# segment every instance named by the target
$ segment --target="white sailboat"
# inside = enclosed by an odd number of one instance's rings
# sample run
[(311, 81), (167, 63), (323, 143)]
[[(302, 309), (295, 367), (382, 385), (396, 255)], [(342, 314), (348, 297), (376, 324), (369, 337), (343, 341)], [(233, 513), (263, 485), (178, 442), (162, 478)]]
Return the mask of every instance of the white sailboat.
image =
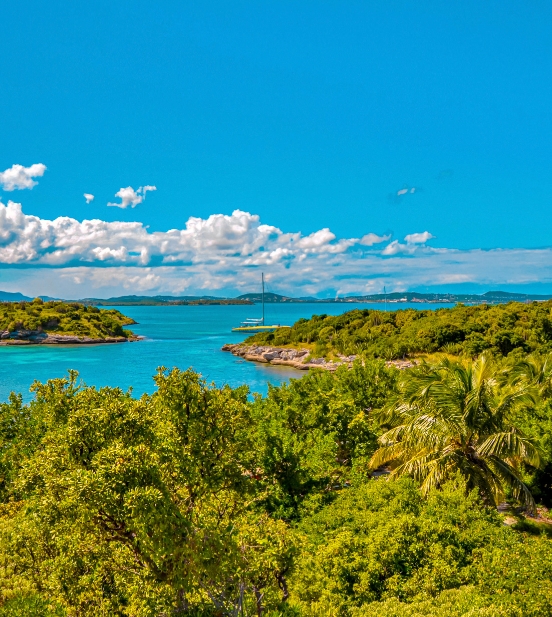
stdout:
[(262, 317), (259, 319), (253, 318), (249, 318), (242, 322), (239, 327), (232, 328), (232, 332), (243, 332), (248, 333), (269, 332), (281, 327), (290, 327), (288, 326), (281, 326), (280, 324), (266, 325), (265, 322), (265, 309), (264, 305), (265, 303), (264, 296), (265, 290), (264, 277), (264, 273), (262, 273)]

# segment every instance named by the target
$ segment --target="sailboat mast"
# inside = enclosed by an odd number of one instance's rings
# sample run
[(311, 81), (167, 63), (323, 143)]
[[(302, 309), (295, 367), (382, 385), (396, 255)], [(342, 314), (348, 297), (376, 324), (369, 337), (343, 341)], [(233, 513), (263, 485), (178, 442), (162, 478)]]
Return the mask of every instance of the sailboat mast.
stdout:
[(265, 316), (264, 305), (264, 273), (262, 273), (262, 324), (264, 325)]

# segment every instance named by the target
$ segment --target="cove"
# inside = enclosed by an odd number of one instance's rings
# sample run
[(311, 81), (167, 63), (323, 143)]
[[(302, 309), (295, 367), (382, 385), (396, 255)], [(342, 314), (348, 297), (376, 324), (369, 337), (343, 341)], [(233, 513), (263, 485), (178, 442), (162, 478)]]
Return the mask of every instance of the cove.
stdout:
[[(35, 379), (41, 381), (66, 376), (69, 369), (77, 370), (82, 380), (89, 385), (119, 387), (125, 390), (132, 387), (134, 396), (154, 392), (155, 386), (152, 377), (158, 367), (187, 369), (191, 367), (208, 381), (220, 386), (226, 384), (235, 387), (246, 383), (253, 392), (267, 393), (268, 383), (278, 384), (293, 377), (299, 378), (305, 373), (286, 367), (252, 363), (220, 350), (224, 343), (239, 343), (247, 336), (231, 332), (231, 328), (249, 317), (257, 317), (261, 307), (236, 305), (214, 306), (158, 306), (114, 307), (137, 321), (138, 325), (131, 326), (132, 331), (146, 338), (140, 342), (105, 345), (0, 347), (0, 401), (5, 401), (12, 391), (22, 393), (25, 401), (33, 398), (28, 389)], [(300, 318), (309, 318), (315, 314), (337, 315), (355, 308), (384, 310), (383, 304), (359, 303), (266, 304), (266, 322), (291, 325)], [(452, 305), (400, 303), (391, 306), (395, 309), (413, 308), (420, 309), (435, 309)]]

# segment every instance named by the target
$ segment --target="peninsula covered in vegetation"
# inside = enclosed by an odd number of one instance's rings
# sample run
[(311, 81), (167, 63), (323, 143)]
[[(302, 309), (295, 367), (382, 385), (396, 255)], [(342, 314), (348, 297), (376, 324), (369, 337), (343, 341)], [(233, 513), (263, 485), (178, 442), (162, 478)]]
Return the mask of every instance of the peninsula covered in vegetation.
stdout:
[(486, 305), (468, 306), (462, 305), (434, 310), (409, 310), (387, 311), (368, 309), (350, 311), (337, 316), (316, 315), (309, 319), (301, 319), (290, 328), (281, 328), (269, 333), (258, 333), (245, 340), (244, 345), (269, 345), (275, 347), (305, 347), (311, 351), (311, 357), (338, 357), (355, 355), (391, 360), (443, 352), (454, 355), (474, 357), (486, 350), (500, 356), (516, 355), (520, 357), (531, 352), (547, 353), (552, 350), (552, 301), (527, 303), (514, 302), (492, 306)]
[(123, 328), (136, 322), (116, 310), (101, 310), (96, 307), (75, 303), (67, 303), (59, 301), (43, 301), (40, 297), (30, 302), (0, 302), (0, 344), (66, 344), (120, 342), (136, 339), (131, 331)]

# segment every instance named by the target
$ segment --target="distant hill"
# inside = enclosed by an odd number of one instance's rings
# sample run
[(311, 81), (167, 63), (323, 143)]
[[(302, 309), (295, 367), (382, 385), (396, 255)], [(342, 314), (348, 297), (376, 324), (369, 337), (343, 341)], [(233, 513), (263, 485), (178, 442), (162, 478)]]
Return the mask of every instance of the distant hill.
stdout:
[[(304, 302), (311, 302), (318, 301), (314, 298), (298, 298), (287, 296), (282, 295), (270, 292), (266, 292), (264, 295), (265, 299), (265, 303)], [(243, 294), (237, 297), (237, 299), (242, 300), (246, 300), (250, 302), (256, 303), (260, 303), (262, 300), (262, 293), (246, 293), (248, 294)]]
[(369, 295), (349, 296), (338, 299), (335, 301), (348, 302), (413, 302), (436, 303), (491, 303), (493, 304), (514, 301), (522, 302), (531, 301), (541, 301), (552, 299), (552, 294), (546, 295), (513, 293), (500, 291), (490, 291), (480, 295), (478, 294), (423, 293), (411, 292), (395, 292), (387, 294), (377, 294)]
[[(22, 294), (18, 292), (12, 292), (0, 291), (0, 302), (21, 302), (32, 301), (35, 297), (29, 297)], [(57, 298), (46, 296), (38, 296), (45, 301), (57, 300)]]
[(17, 292), (10, 292), (0, 291), (0, 301), (5, 302), (11, 302), (30, 301), (34, 299)]
[(150, 296), (127, 295), (105, 299), (95, 298), (86, 298), (78, 301), (86, 305), (103, 306), (136, 306), (189, 305), (221, 305), (252, 304), (252, 302), (246, 300), (227, 298), (223, 298), (212, 296), (182, 296), (178, 297), (166, 295)]
[[(334, 298), (296, 297), (286, 296), (270, 292), (265, 294), (265, 303), (302, 303), (306, 302), (325, 303), (370, 302), (392, 303), (405, 302), (438, 303), (490, 303), (494, 304), (512, 301), (541, 301), (552, 299), (552, 295), (523, 294), (498, 291), (490, 291), (482, 294), (419, 293), (415, 292), (395, 292), (387, 294), (356, 295)], [(249, 293), (240, 295), (238, 299), (246, 299), (255, 303), (261, 302), (261, 293)]]
[[(515, 293), (500, 291), (489, 291), (483, 294), (420, 293), (416, 292), (395, 292), (387, 294), (353, 295), (334, 298), (317, 298), (310, 296), (293, 297), (270, 292), (265, 293), (265, 303), (343, 303), (364, 302), (387, 303), (392, 304), (404, 302), (425, 303), (434, 303), (499, 304), (512, 301), (524, 302), (541, 301), (552, 299), (552, 295)], [(226, 298), (209, 295), (199, 296), (175, 296), (164, 294), (154, 296), (138, 295), (129, 295), (107, 298), (85, 298), (77, 301), (86, 305), (103, 306), (127, 306), (140, 305), (144, 306), (175, 305), (232, 305), (261, 303), (261, 293), (246, 293), (234, 298)], [(13, 302), (30, 301), (34, 299), (19, 293), (0, 291), (0, 302)], [(59, 299), (46, 296), (39, 296), (46, 301)], [(72, 303), (76, 300), (65, 300)]]

